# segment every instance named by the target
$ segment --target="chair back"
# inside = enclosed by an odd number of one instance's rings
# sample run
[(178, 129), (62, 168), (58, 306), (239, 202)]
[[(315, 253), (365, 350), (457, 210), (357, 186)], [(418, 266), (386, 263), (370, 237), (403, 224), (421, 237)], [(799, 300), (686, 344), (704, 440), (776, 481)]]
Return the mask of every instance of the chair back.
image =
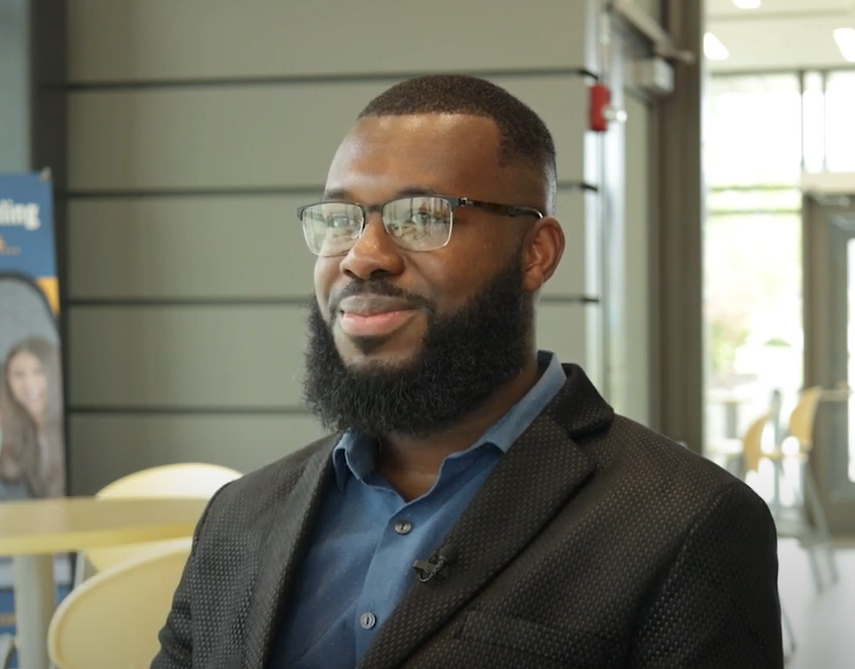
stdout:
[(51, 662), (58, 669), (148, 669), (159, 649), (158, 634), (166, 622), (175, 592), (190, 552), (191, 540), (185, 539), (182, 546), (174, 546), (168, 550), (124, 563), (98, 573), (70, 592), (55, 611), (49, 627), (48, 650)]
[[(109, 484), (95, 495), (100, 498), (146, 498), (173, 497), (209, 499), (223, 486), (241, 476), (239, 472), (222, 466), (206, 463), (182, 463), (155, 467), (139, 471), (119, 479)], [(151, 542), (93, 549), (86, 552), (85, 557), (88, 562), (97, 572), (125, 561), (160, 552), (176, 542), (171, 540), (162, 542)]]
[(107, 498), (121, 497), (126, 498), (175, 497), (209, 498), (224, 485), (240, 477), (241, 473), (229, 468), (209, 463), (179, 463), (148, 468), (125, 476), (109, 484), (96, 493), (96, 497)]
[(818, 385), (805, 389), (801, 394), (799, 400), (790, 417), (789, 426), (789, 432), (799, 443), (802, 453), (808, 453), (812, 447), (815, 417), (822, 394), (822, 390)]
[(764, 431), (770, 417), (768, 413), (755, 420), (749, 427), (742, 438), (743, 450), (743, 458), (746, 473), (751, 472), (757, 472), (760, 461), (763, 457), (762, 440)]

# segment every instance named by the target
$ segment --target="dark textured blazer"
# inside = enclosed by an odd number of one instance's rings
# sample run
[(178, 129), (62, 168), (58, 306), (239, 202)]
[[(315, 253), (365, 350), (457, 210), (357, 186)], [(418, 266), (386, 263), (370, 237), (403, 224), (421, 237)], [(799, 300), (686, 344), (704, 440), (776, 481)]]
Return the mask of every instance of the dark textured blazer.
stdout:
[[(442, 543), (457, 546), (457, 560), (440, 577), (421, 584), (415, 577), (407, 595), (380, 630), (359, 669), (553, 669), (642, 668), (776, 669), (783, 668), (775, 528), (767, 507), (747, 486), (706, 460), (630, 420), (615, 415), (577, 365), (568, 365), (566, 385), (507, 453)], [(188, 564), (175, 596), (153, 669), (266, 669), (274, 637), (326, 486), (331, 482), (330, 453), (338, 438), (335, 434), (226, 486), (214, 497), (199, 524)]]

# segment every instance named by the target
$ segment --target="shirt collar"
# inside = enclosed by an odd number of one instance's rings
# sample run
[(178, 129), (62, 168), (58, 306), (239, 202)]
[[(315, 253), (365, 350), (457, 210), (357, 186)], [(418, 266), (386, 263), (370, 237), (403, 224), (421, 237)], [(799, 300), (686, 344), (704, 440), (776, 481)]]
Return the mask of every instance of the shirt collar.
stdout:
[(542, 412), (563, 386), (567, 379), (557, 355), (547, 351), (538, 351), (538, 363), (542, 372), (538, 381), (520, 401), (516, 404), (477, 441), (476, 446), (482, 443), (491, 443), (498, 447), (502, 452), (506, 452), (512, 446), (538, 415)]
[[(491, 443), (504, 454), (544, 409), (564, 385), (566, 377), (557, 355), (548, 351), (538, 351), (538, 363), (542, 372), (538, 381), (519, 402), (515, 405), (477, 441), (468, 450), (448, 456), (456, 457)], [(376, 439), (348, 431), (344, 433), (333, 450), (332, 463), (337, 484), (344, 491), (349, 474), (361, 481), (373, 470), (378, 444)]]
[(349, 431), (343, 434), (333, 451), (332, 462), (337, 483), (340, 489), (344, 490), (349, 474), (361, 481), (373, 470), (375, 460), (378, 447), (377, 439)]

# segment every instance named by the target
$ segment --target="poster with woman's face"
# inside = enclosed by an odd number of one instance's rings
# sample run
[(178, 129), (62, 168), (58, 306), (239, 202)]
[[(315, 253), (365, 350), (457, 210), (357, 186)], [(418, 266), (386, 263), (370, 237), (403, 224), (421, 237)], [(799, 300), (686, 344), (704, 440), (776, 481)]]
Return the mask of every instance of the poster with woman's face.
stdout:
[[(59, 348), (57, 342), (47, 333), (26, 336), (13, 341), (6, 347), (0, 383), (0, 499), (47, 498), (63, 496), (65, 492), (65, 450), (61, 390), (62, 386)], [(4, 289), (0, 286), (0, 309), (3, 304)]]
[(57, 325), (58, 308), (50, 183), (41, 175), (0, 176), (0, 501), (58, 497), (66, 494), (66, 474), (60, 341)]

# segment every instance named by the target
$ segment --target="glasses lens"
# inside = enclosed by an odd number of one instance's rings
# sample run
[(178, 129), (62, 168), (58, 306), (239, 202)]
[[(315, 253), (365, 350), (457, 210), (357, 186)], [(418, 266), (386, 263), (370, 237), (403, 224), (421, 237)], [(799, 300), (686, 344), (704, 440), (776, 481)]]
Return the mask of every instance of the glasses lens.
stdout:
[(452, 221), (452, 208), (447, 200), (439, 197), (417, 196), (393, 201), (384, 206), (383, 219), (387, 233), (401, 246), (413, 250), (432, 250), (444, 247), (450, 238)]
[(359, 237), (362, 228), (363, 216), (361, 208), (355, 204), (334, 202), (327, 202), (309, 206), (304, 209), (302, 215), (302, 223), (307, 244), (312, 252), (321, 256), (328, 256), (345, 255)]

